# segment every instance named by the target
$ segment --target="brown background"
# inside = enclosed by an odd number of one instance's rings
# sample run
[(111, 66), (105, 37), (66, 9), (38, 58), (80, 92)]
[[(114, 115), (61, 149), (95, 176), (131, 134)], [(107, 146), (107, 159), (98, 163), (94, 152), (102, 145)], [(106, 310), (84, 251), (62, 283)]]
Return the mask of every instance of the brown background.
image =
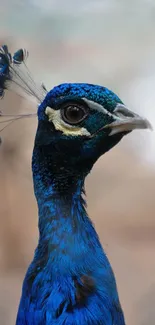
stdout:
[[(155, 123), (155, 43), (154, 39), (155, 31), (155, 6), (153, 1), (119, 1), (114, 0), (104, 1), (79, 1), (79, 6), (73, 1), (66, 0), (64, 8), (62, 1), (45, 1), (40, 5), (31, 0), (27, 6), (24, 2), (11, 0), (2, 5), (2, 14), (0, 34), (1, 42), (8, 42), (13, 49), (24, 46), (30, 50), (29, 66), (38, 79), (43, 80), (49, 89), (54, 85), (66, 81), (86, 81), (105, 85), (114, 90), (130, 108), (148, 117), (154, 126)], [(128, 325), (153, 325), (155, 321), (155, 176), (155, 139), (154, 134), (147, 131), (137, 131), (127, 137), (115, 148), (99, 160), (87, 180), (87, 194), (89, 214), (93, 220), (100, 235), (103, 245), (115, 271), (121, 300)], [(1, 133), (3, 143), (0, 148), (0, 218), (1, 222), (0, 233), (0, 325), (14, 325), (24, 275), (33, 255), (38, 236), (37, 223), (37, 208), (33, 193), (31, 174), (31, 156), (37, 121), (33, 118), (16, 122)], [(0, 110), (7, 112), (35, 112), (36, 106), (12, 94), (8, 94), (0, 103)]]

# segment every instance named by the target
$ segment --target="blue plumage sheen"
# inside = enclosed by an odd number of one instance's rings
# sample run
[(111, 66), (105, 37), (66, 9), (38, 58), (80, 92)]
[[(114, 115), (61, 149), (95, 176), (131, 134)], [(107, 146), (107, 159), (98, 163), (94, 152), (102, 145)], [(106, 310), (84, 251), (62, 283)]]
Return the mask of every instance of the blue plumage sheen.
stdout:
[[(82, 135), (76, 136), (71, 134), (67, 135), (56, 129), (54, 124), (48, 121), (48, 117), (45, 112), (48, 106), (54, 111), (61, 110), (64, 100), (70, 102), (74, 100), (88, 99), (101, 105), (110, 112), (121, 102), (115, 94), (103, 87), (86, 84), (63, 84), (50, 91), (40, 105), (38, 111), (38, 127), (34, 147), (32, 165), (35, 195), (38, 203), (39, 215), (39, 240), (33, 260), (28, 270), (24, 281), (16, 325), (74, 325), (124, 325), (125, 321), (119, 300), (114, 275), (107, 257), (102, 247), (95, 229), (86, 212), (86, 204), (84, 198), (84, 182), (85, 178), (100, 155), (107, 151), (121, 139), (123, 133), (109, 138), (109, 130), (104, 131), (89, 139)], [(96, 132), (98, 128), (113, 120), (112, 116), (96, 110), (91, 108), (85, 120), (79, 123), (78, 127), (83, 127), (91, 133)]]
[[(130, 111), (113, 92), (102, 86), (83, 83), (65, 83), (53, 88), (48, 92), (43, 84), (39, 85), (35, 83), (26, 64), (28, 52), (22, 49), (15, 52), (13, 56), (8, 52), (8, 47), (5, 45), (0, 48), (0, 96), (4, 95), (6, 89), (14, 90), (18, 94), (22, 91), (39, 102), (38, 111), (38, 124), (33, 151), (32, 164), (34, 191), (38, 205), (39, 223), (39, 239), (33, 260), (28, 269), (24, 280), (21, 298), (17, 316), (16, 325), (125, 325), (123, 312), (119, 300), (115, 278), (112, 269), (93, 225), (86, 212), (86, 207), (84, 183), (94, 164), (101, 156), (112, 148), (127, 134), (137, 128), (151, 128), (150, 123), (145, 119)], [(1, 112), (0, 117), (9, 117), (8, 125), (23, 116), (6, 115)], [(23, 117), (29, 117), (37, 114), (24, 114)]]
[[(94, 226), (87, 214), (84, 183), (85, 179), (92, 169), (95, 162), (105, 153), (111, 149), (126, 135), (136, 128), (151, 128), (150, 123), (146, 120), (128, 109), (113, 92), (102, 86), (83, 83), (67, 83), (59, 85), (48, 92), (43, 84), (39, 85), (35, 83), (26, 65), (27, 51), (20, 49), (12, 56), (5, 44), (0, 50), (0, 96), (4, 95), (6, 89), (13, 89), (18, 94), (20, 90), (39, 101), (38, 112), (33, 114), (38, 116), (38, 125), (34, 145), (32, 164), (34, 191), (38, 206), (39, 223), (39, 239), (33, 260), (28, 269), (25, 277), (17, 316), (16, 325), (125, 325), (124, 317), (119, 298), (114, 274), (99, 239)], [(9, 119), (11, 123), (22, 115)], [(24, 116), (30, 117), (30, 113)], [(1, 113), (0, 117), (6, 115)]]

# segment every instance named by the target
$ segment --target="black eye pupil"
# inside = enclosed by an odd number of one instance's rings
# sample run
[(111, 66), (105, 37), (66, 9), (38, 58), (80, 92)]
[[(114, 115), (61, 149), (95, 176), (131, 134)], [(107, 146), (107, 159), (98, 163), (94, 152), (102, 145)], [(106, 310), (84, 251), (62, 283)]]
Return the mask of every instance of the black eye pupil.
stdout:
[(86, 114), (85, 110), (81, 107), (70, 105), (63, 109), (63, 117), (65, 121), (71, 124), (75, 124), (80, 122), (81, 121), (82, 121)]

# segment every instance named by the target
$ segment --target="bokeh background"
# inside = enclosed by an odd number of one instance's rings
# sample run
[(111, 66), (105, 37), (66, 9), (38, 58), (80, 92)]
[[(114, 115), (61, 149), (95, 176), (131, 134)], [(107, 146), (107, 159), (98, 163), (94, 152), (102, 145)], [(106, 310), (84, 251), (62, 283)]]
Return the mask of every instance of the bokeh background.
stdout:
[[(28, 64), (36, 78), (44, 82), (48, 89), (61, 82), (87, 82), (100, 84), (108, 87), (118, 94), (128, 107), (147, 117), (155, 127), (155, 0), (145, 0), (17, 0), (0, 1), (0, 44), (7, 43), (13, 51), (24, 46), (30, 53)], [(155, 137), (154, 132), (144, 131), (135, 131), (127, 137), (115, 148), (99, 160), (87, 180), (87, 196), (89, 213), (95, 224), (106, 252), (111, 262), (116, 275), (121, 302), (124, 309), (127, 325), (154, 325), (155, 321), (155, 169)], [(0, 148), (0, 325), (14, 325), (20, 296), (22, 283), (25, 272), (32, 258), (38, 237), (37, 222), (37, 208), (33, 193), (31, 170), (31, 157), (37, 121), (33, 118), (16, 122), (0, 133), (3, 142)], [(7, 112), (35, 112), (37, 106), (11, 93), (0, 101), (0, 110)]]

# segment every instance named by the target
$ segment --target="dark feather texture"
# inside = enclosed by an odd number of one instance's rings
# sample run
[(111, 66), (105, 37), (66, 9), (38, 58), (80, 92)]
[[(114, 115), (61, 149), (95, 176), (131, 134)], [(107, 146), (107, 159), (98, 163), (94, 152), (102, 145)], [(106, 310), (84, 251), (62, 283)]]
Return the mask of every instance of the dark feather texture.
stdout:
[(126, 134), (135, 128), (146, 128), (150, 126), (148, 122), (127, 109), (116, 95), (105, 87), (89, 84), (62, 84), (47, 92), (45, 86), (37, 87), (28, 69), (23, 73), (20, 66), (25, 65), (26, 52), (22, 50), (17, 51), (12, 58), (5, 45), (0, 51), (0, 90), (1, 94), (14, 83), (41, 102), (38, 108), (38, 124), (33, 153), (32, 165), (34, 190), (38, 205), (39, 217), (39, 239), (33, 260), (29, 267), (24, 280), (20, 304), (17, 317), (16, 325), (126, 325), (119, 300), (115, 279), (112, 269), (93, 225), (87, 214), (84, 196), (84, 183), (86, 177), (99, 157), (116, 145)]

